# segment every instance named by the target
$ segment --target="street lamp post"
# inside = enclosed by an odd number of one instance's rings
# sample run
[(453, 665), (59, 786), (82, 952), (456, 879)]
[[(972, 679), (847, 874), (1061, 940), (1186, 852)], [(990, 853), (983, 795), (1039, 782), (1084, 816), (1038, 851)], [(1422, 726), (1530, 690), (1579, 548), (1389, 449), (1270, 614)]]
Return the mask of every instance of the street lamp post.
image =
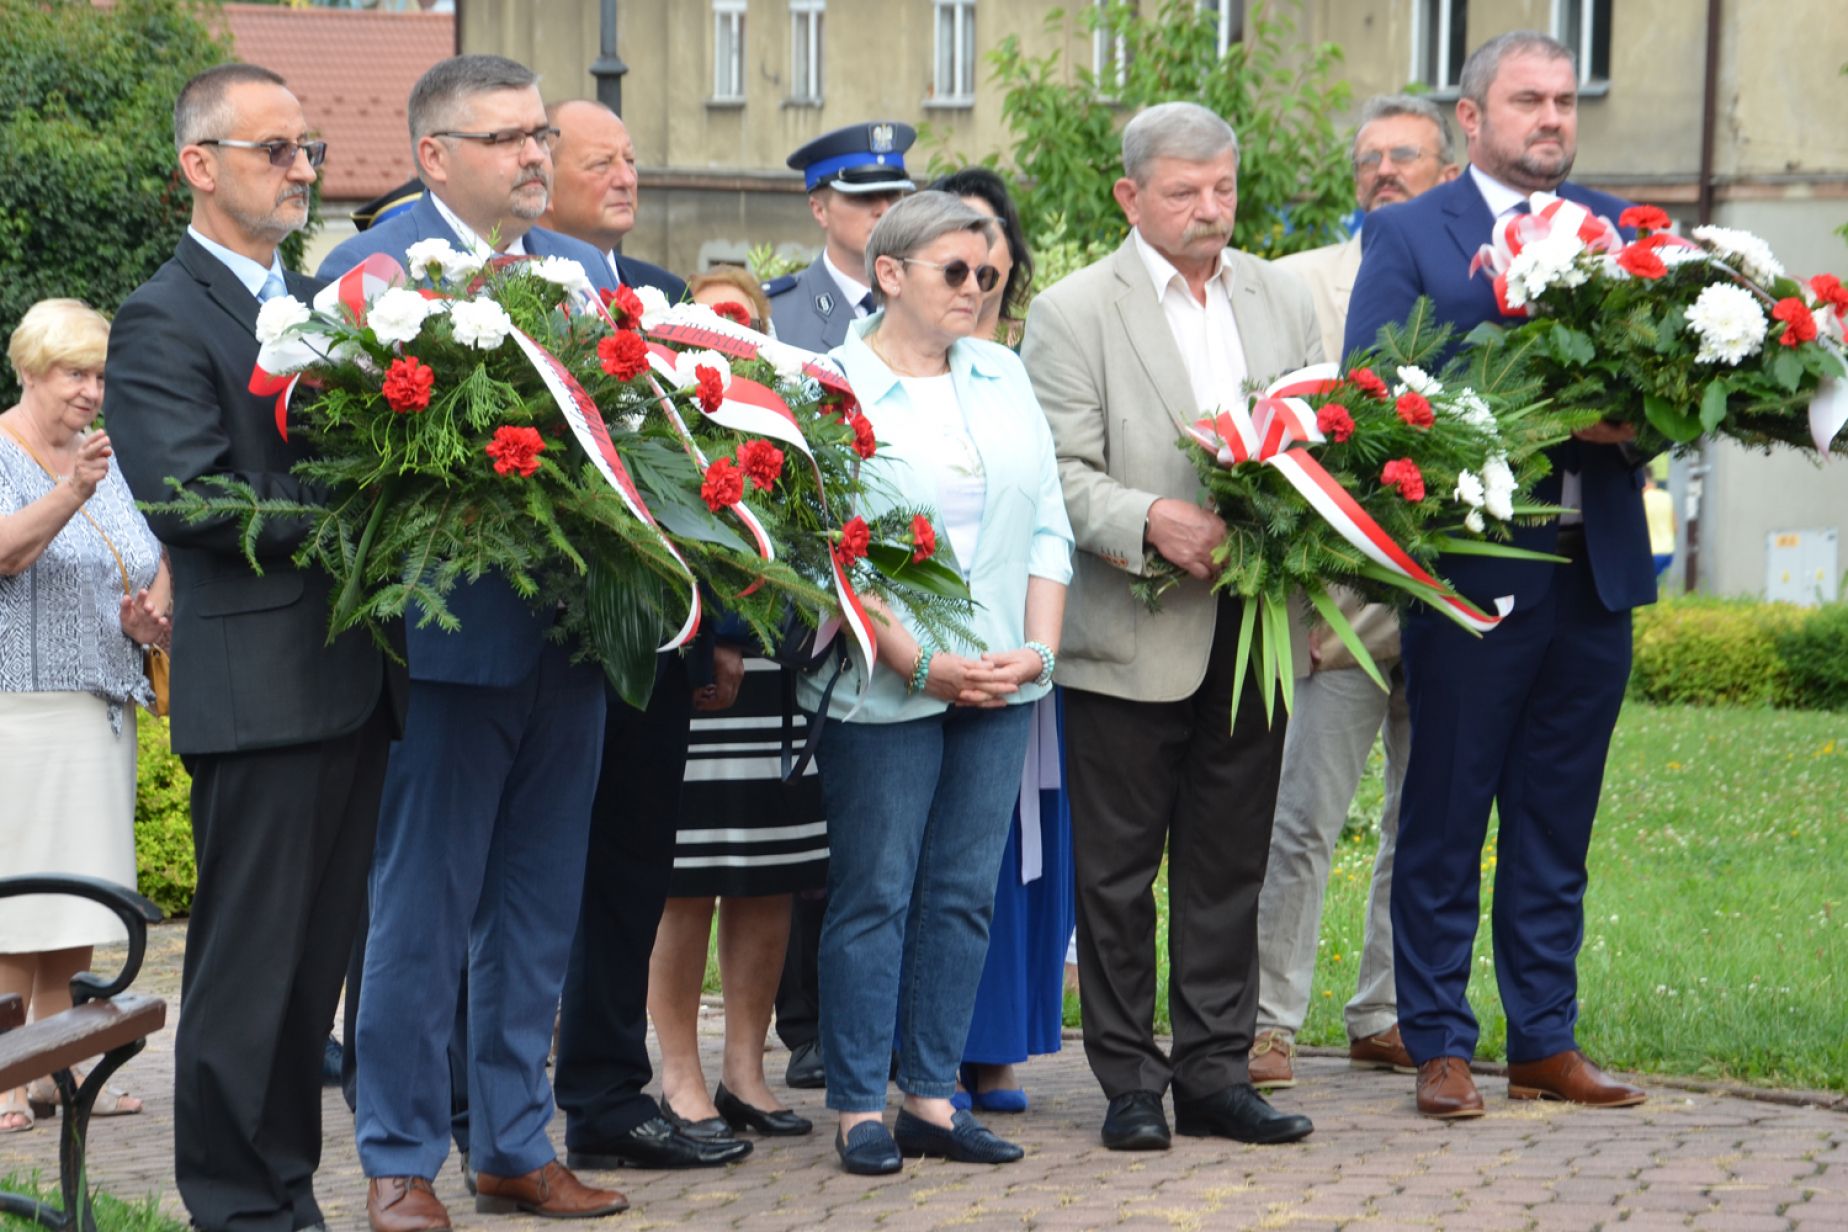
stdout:
[(596, 93), (599, 100), (620, 116), (622, 109), (621, 101), (622, 79), (628, 68), (617, 52), (617, 0), (600, 0), (600, 55), (588, 69), (597, 82)]

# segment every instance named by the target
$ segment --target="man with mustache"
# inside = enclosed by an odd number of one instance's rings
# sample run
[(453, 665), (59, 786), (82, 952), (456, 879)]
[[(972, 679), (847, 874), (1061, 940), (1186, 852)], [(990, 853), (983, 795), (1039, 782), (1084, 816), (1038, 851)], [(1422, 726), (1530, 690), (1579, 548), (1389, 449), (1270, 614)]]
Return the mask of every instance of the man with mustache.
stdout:
[[(1438, 1118), (1479, 1117), (1485, 1108), (1468, 1070), (1479, 1032), (1466, 997), (1479, 910), (1480, 856), (1492, 804), (1500, 820), (1493, 916), (1495, 970), (1507, 1021), (1508, 1095), (1602, 1106), (1641, 1104), (1646, 1092), (1603, 1074), (1576, 1046), (1577, 953), (1582, 940), (1586, 859), (1608, 749), (1631, 666), (1631, 610), (1656, 598), (1634, 429), (1601, 422), (1548, 452), (1555, 469), (1534, 495), (1568, 510), (1559, 519), (1516, 529), (1514, 544), (1567, 557), (1565, 565), (1447, 555), (1438, 571), (1482, 607), (1511, 596), (1515, 606), (1494, 632), (1475, 638), (1435, 614), (1408, 612), (1402, 623), (1403, 663), (1413, 727), (1391, 891), (1399, 1022), (1404, 1045), (1417, 1066), (1417, 1111)], [(1529, 193), (1548, 191), (1615, 221), (1626, 203), (1566, 181), (1575, 156), (1578, 78), (1572, 52), (1545, 34), (1518, 30), (1479, 46), (1462, 68), (1457, 118), (1467, 137), (1470, 174), (1368, 218), (1346, 334), (1349, 350), (1372, 343), (1381, 324), (1406, 319), (1419, 295), (1428, 296), (1459, 337), (1481, 322), (1501, 320), (1488, 278), (1470, 276), (1469, 261), (1499, 223), (1530, 209)]]
[[(1113, 190), (1133, 231), (1117, 252), (1039, 294), (1029, 310), (1021, 353), (1056, 439), (1066, 502), (1079, 546), (1057, 679), (1065, 686), (1067, 785), (1071, 800), (1086, 1055), (1110, 1102), (1101, 1137), (1111, 1150), (1167, 1149), (1172, 1138), (1161, 1100), (1172, 1084), (1178, 1132), (1269, 1144), (1297, 1140), (1312, 1132), (1309, 1118), (1277, 1112), (1252, 1088), (1247, 1068), (1258, 1004), (1256, 919), (1277, 790), (1285, 723), (1267, 724), (1258, 683), (1233, 696), (1240, 601), (1210, 592), (1214, 550), (1227, 535), (1176, 438), (1192, 422), (1241, 398), (1246, 378), (1265, 380), (1322, 357), (1314, 311), (1302, 282), (1228, 245), (1236, 215), (1239, 148), (1226, 121), (1196, 103), (1170, 102), (1144, 110), (1123, 129), (1124, 174)], [(1169, 852), (1171, 1056), (1152, 1032), (1156, 984), (1154, 883)], [(1187, 575), (1152, 614), (1131, 595), (1131, 581), (1159, 558)], [(1292, 629), (1293, 653), (1307, 662), (1301, 627)]]
[[(1383, 692), (1324, 626), (1311, 631), (1311, 674), (1298, 679), (1259, 914), (1260, 993), (1257, 1037), (1251, 1057), (1252, 1080), (1261, 1090), (1294, 1086), (1294, 1038), (1307, 1013), (1316, 959), (1320, 915), (1331, 858), (1377, 732), (1386, 740), (1386, 790), (1355, 994), (1345, 1005), (1351, 1065), (1412, 1072), (1396, 1025), (1389, 890), (1410, 724), (1399, 657), (1397, 614), (1389, 605), (1365, 605), (1345, 590), (1335, 596), (1392, 690)], [(1363, 105), (1352, 148), (1356, 197), (1362, 212), (1409, 199), (1458, 176), (1448, 123), (1430, 100), (1402, 94), (1372, 97)], [(1301, 277), (1312, 291), (1326, 355), (1339, 359), (1350, 295), (1362, 256), (1359, 230), (1344, 242), (1282, 257), (1275, 264)]]
[[(357, 1145), (368, 1180), (368, 1216), (374, 1232), (431, 1232), (451, 1225), (431, 1185), (449, 1149), (452, 1086), (447, 1051), (466, 965), (466, 1074), (469, 1157), (481, 1213), (523, 1211), (555, 1218), (608, 1215), (627, 1208), (621, 1193), (585, 1186), (558, 1161), (546, 1132), (554, 1109), (545, 1062), (577, 914), (605, 716), (603, 673), (546, 637), (557, 612), (532, 608), (498, 575), (458, 584), (447, 600), (462, 628), (453, 634), (412, 618), (407, 633), (411, 696), (405, 736), (390, 760), (381, 810), (357, 1034)], [(414, 86), (407, 109), (414, 156), (428, 194), (409, 209), (336, 247), (320, 270), (336, 277), (375, 252), (403, 259), (411, 244), (436, 238), (483, 258), (501, 255), (569, 258), (600, 288), (615, 285), (600, 253), (582, 242), (533, 226), (548, 206), (555, 138), (531, 70), (499, 56), (465, 55), (436, 64)]]
[[(170, 552), (174, 583), (171, 740), (192, 775), (192, 828), (199, 875), (187, 940), (175, 1054), (174, 1175), (194, 1227), (214, 1232), (287, 1232), (322, 1225), (312, 1181), (321, 1156), (321, 1056), (363, 899), (388, 751), (404, 716), (405, 681), (368, 635), (357, 630), (327, 643), (330, 579), (289, 563), (309, 527), (297, 519), (270, 519), (255, 542), (264, 573), (252, 573), (233, 521), (190, 523), (150, 513), (150, 521)], [(277, 246), (308, 219), (308, 192), (326, 151), (280, 76), (255, 65), (228, 63), (188, 81), (174, 105), (174, 135), (180, 176), (192, 196), (191, 221), (172, 258), (122, 305), (111, 332), (105, 412), (119, 465), (138, 499), (170, 500), (170, 477), (207, 496), (206, 475), (230, 475), (271, 499), (309, 499), (291, 470), (307, 451), (277, 434), (271, 402), (249, 393), (259, 302), (289, 293), (306, 302), (322, 284), (284, 269)]]

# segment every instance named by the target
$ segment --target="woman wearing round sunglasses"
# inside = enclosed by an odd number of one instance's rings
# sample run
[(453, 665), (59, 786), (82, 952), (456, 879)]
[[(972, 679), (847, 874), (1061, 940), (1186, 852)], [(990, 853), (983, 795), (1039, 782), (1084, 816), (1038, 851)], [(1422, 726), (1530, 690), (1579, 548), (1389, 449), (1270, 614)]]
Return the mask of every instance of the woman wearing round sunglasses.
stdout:
[[(837, 356), (875, 430), (879, 449), (867, 465), (867, 515), (892, 507), (926, 506), (937, 512), (937, 556), (962, 571), (977, 605), (971, 628), (980, 646), (940, 646), (884, 609), (876, 627), (879, 663), (856, 710), (859, 680), (845, 681), (835, 694), (818, 753), (830, 833), (829, 903), (820, 938), (821, 1023), (829, 1106), (840, 1114), (836, 1147), (849, 1173), (896, 1172), (904, 1155), (932, 1155), (973, 1163), (1010, 1163), (1023, 1153), (950, 1104), (987, 943), (996, 881), (1025, 755), (1032, 706), (1048, 689), (1060, 634), (1072, 543), (1050, 434), (1021, 363), (1007, 348), (974, 338), (985, 294), (1000, 278), (987, 259), (995, 222), (950, 194), (926, 190), (890, 207), (865, 248), (868, 279), (881, 310), (853, 325)], [(882, 1122), (895, 1024), (903, 1106), (890, 1133)], [(818, 689), (805, 682), (808, 704), (818, 704)]]

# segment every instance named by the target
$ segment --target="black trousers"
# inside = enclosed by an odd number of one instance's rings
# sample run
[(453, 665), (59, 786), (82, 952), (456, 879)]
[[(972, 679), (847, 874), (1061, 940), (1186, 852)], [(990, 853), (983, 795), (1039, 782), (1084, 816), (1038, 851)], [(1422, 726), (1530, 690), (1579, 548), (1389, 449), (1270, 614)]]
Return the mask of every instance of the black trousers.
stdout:
[[(1065, 696), (1067, 787), (1071, 804), (1077, 895), (1077, 946), (1084, 1002), (1083, 1029), (1087, 1059), (1107, 1096), (1173, 1087), (1178, 1098), (1197, 1098), (1248, 1080), (1247, 1057), (1255, 1030), (1258, 996), (1257, 907), (1268, 858), (1286, 720), (1281, 706), (1267, 729), (1259, 686), (1249, 671), (1234, 723), (1232, 688), (1240, 606), (1222, 599), (1205, 679), (1191, 696), (1171, 703), (1134, 702), (1068, 687)], [(1154, 1042), (1156, 909), (1154, 887), (1165, 850), (1168, 856), (1170, 1007), (1174, 1039), (1171, 1058)]]
[(175, 1183), (196, 1227), (214, 1232), (288, 1232), (323, 1221), (312, 1188), (321, 1153), (321, 1061), (363, 904), (392, 727), (384, 699), (358, 732), (328, 741), (259, 751), (187, 757), (198, 880), (183, 966), (182, 1009), (175, 1035)]
[(824, 893), (803, 893), (795, 896), (791, 916), (791, 925), (784, 966), (775, 1001), (775, 1030), (780, 1039), (791, 1051), (818, 1038), (819, 1002), (818, 952), (821, 927), (827, 906), (827, 899)]
[(572, 1150), (592, 1149), (660, 1114), (657, 1103), (642, 1090), (653, 1077), (646, 1044), (649, 963), (673, 865), (691, 712), (690, 684), (684, 660), (672, 653), (660, 656), (655, 686), (647, 711), (636, 711), (611, 693), (599, 783), (594, 804), (581, 913), (564, 986), (557, 1057), (553, 1080), (555, 1098), (567, 1115), (566, 1142)]

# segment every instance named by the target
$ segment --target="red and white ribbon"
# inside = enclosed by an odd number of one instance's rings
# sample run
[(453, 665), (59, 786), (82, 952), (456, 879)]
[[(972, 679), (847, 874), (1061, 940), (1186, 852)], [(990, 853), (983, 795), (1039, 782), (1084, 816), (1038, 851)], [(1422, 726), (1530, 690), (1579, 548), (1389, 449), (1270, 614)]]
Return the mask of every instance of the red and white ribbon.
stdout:
[(1486, 266), (1494, 276), (1494, 290), (1498, 307), (1504, 316), (1530, 316), (1530, 306), (1513, 307), (1507, 303), (1507, 273), (1514, 260), (1524, 248), (1562, 231), (1574, 234), (1585, 252), (1612, 253), (1624, 246), (1622, 234), (1610, 219), (1594, 214), (1583, 205), (1542, 191), (1530, 196), (1530, 212), (1512, 215), (1492, 227), (1491, 242), (1482, 246), (1470, 263), (1471, 276)]

